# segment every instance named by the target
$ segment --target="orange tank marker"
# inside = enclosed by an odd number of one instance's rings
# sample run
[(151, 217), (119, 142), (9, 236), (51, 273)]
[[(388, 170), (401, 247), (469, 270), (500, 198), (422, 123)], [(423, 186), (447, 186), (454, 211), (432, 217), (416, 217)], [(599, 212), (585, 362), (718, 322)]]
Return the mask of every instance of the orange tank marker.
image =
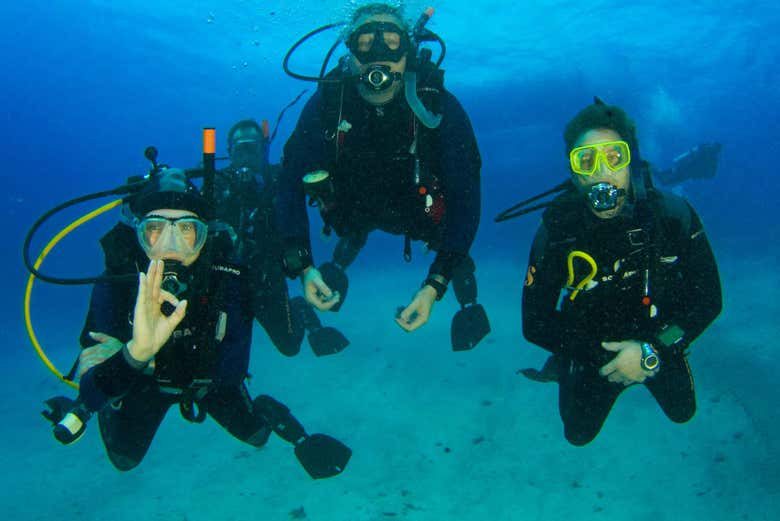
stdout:
[(216, 154), (216, 133), (215, 128), (203, 128), (203, 154)]

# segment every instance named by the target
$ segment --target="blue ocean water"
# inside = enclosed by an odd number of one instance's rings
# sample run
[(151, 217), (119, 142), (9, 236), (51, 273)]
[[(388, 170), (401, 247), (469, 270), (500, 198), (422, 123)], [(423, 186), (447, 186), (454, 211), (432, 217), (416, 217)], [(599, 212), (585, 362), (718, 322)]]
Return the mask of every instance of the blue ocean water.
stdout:
[[(5, 392), (12, 395), (0, 408), (11, 419), (2, 430), (6, 443), (16, 445), (5, 467), (19, 472), (0, 495), (0, 504), (22, 518), (42, 518), (63, 507), (76, 518), (130, 517), (138, 489), (156, 498), (151, 480), (175, 487), (182, 472), (188, 473), (187, 494), (148, 503), (143, 514), (181, 519), (233, 519), (249, 513), (283, 520), (301, 505), (312, 519), (381, 519), (395, 515), (412, 519), (561, 519), (567, 516), (676, 519), (675, 507), (691, 518), (776, 519), (780, 510), (777, 429), (774, 343), (777, 339), (778, 235), (776, 162), (780, 154), (780, 71), (780, 7), (769, 1), (678, 2), (554, 1), (525, 2), (448, 0), (438, 4), (430, 26), (447, 41), (446, 81), (471, 116), (483, 158), (483, 219), (474, 250), (494, 331), (493, 341), (463, 358), (448, 352), (446, 336), (453, 303), (444, 303), (424, 332), (400, 337), (388, 314), (420, 281), (426, 260), (403, 267), (400, 238), (374, 237), (355, 265), (354, 281), (382, 279), (355, 289), (353, 307), (329, 319), (352, 333), (353, 344), (341, 359), (282, 359), (266, 348), (253, 362), (254, 373), (266, 371), (281, 395), (288, 391), (323, 428), (342, 434), (371, 456), (355, 462), (340, 484), (310, 484), (287, 457), (281, 467), (268, 465), (269, 453), (235, 456), (244, 450), (215, 427), (196, 429), (170, 418), (154, 452), (137, 472), (120, 476), (107, 463), (94, 425), (80, 448), (60, 448), (36, 416), (40, 401), (63, 389), (34, 357), (22, 323), (22, 296), (27, 274), (19, 258), (27, 227), (45, 210), (67, 199), (117, 185), (147, 169), (143, 148), (156, 145), (165, 163), (188, 168), (199, 161), (201, 127), (216, 126), (221, 154), (229, 125), (245, 117), (271, 119), (308, 84), (286, 77), (280, 67), (285, 51), (299, 36), (322, 24), (342, 20), (358, 3), (341, 0), (149, 2), (35, 0), (3, 5), (0, 143), (5, 144), (3, 214), (9, 238), (0, 261), (7, 278), (0, 310)], [(689, 199), (703, 219), (720, 264), (726, 299), (723, 315), (702, 339), (693, 360), (702, 406), (691, 425), (670, 426), (647, 397), (635, 392), (617, 409), (594, 447), (579, 452), (563, 444), (552, 388), (535, 404), (536, 388), (514, 376), (514, 368), (542, 361), (542, 353), (519, 338), (519, 291), (537, 215), (497, 226), (491, 219), (499, 210), (558, 183), (567, 174), (561, 128), (595, 95), (625, 108), (637, 123), (643, 156), (661, 168), (697, 142), (716, 141), (724, 144), (717, 179), (691, 182), (676, 189)], [(60, 288), (38, 283), (33, 304), (36, 330), (62, 367), (71, 362), (87, 303), (88, 288)], [(47, 271), (70, 275), (96, 274), (103, 262), (96, 240), (115, 218), (114, 213), (73, 233), (46, 262)], [(473, 441), (483, 434), (461, 432), (470, 414), (486, 433), (490, 451), (455, 463), (438, 460), (444, 432), (456, 431)], [(316, 73), (333, 34), (310, 41), (292, 61), (294, 69)], [(290, 385), (290, 374), (307, 375), (333, 393), (327, 403), (314, 403), (323, 393)], [(271, 152), (276, 161), (303, 103), (287, 113)], [(262, 472), (263, 499), (231, 488), (240, 474), (243, 488), (255, 472)], [(51, 500), (24, 506), (22, 498), (43, 490), (51, 490)], [(51, 233), (90, 207), (58, 217), (45, 231)], [(408, 17), (415, 18), (427, 4), (406, 2)], [(643, 483), (656, 492), (649, 508), (641, 488)], [(112, 487), (110, 506), (99, 507), (106, 495), (100, 484)], [(88, 484), (74, 499), (60, 490)], [(274, 487), (285, 487), (302, 496), (273, 495)], [(315, 251), (322, 259), (332, 246), (318, 241)], [(399, 433), (390, 441), (376, 437), (387, 430)], [(179, 429), (187, 432), (182, 444), (173, 443)], [(198, 494), (220, 498), (204, 505)], [(203, 454), (204, 438), (215, 459)], [(380, 369), (398, 368), (391, 378)], [(408, 435), (416, 430), (436, 437)]]

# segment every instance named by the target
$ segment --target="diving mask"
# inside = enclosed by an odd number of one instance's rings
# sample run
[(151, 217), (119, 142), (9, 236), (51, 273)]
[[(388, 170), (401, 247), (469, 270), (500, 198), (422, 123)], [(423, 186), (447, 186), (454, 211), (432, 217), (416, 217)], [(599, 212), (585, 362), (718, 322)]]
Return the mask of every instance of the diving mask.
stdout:
[(397, 25), (391, 22), (370, 22), (360, 26), (353, 31), (347, 42), (348, 49), (358, 61), (363, 64), (378, 62), (399, 62), (411, 47), (411, 42), (407, 33)]
[(571, 168), (573, 172), (580, 175), (589, 176), (593, 175), (599, 168), (599, 163), (603, 163), (611, 172), (616, 172), (628, 166), (631, 162), (630, 151), (630, 146), (624, 141), (620, 140), (579, 146), (572, 149), (569, 155)]
[(228, 151), (232, 165), (237, 168), (246, 167), (259, 168), (262, 163), (263, 149), (260, 139), (256, 135), (237, 139), (231, 142)]
[(208, 224), (197, 217), (189, 216), (170, 218), (158, 215), (150, 215), (136, 222), (136, 229), (139, 242), (149, 258), (154, 259), (172, 259), (184, 262), (197, 255), (205, 243), (208, 233)]

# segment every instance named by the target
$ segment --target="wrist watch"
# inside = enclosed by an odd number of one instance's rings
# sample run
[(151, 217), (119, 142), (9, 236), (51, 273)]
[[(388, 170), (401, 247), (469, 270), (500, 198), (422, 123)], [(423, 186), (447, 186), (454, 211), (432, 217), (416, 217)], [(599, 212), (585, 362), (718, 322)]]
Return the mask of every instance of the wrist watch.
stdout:
[(660, 359), (655, 349), (652, 344), (645, 342), (641, 342), (641, 358), (640, 363), (643, 370), (651, 372), (656, 371), (660, 366)]

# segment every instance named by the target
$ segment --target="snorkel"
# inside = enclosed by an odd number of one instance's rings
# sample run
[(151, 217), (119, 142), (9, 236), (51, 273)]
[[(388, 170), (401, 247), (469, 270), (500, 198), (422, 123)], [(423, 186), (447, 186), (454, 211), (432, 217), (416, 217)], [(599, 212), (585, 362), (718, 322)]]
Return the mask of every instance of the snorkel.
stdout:
[[(433, 7), (428, 7), (421, 15), (414, 27), (413, 31), (414, 51), (415, 59), (410, 61), (404, 76), (405, 90), (404, 90), (406, 101), (421, 123), (428, 128), (436, 128), (440, 125), (442, 118), (442, 114), (435, 114), (427, 109), (419, 98), (417, 91), (417, 68), (420, 61), (416, 56), (420, 53), (419, 46), (421, 41), (428, 41), (431, 39), (437, 39), (440, 43), (442, 47), (442, 54), (438, 63), (442, 60), (446, 49), (442, 40), (433, 33), (425, 28), (425, 26), (432, 16), (434, 12)], [(430, 51), (422, 56), (429, 57)]]

